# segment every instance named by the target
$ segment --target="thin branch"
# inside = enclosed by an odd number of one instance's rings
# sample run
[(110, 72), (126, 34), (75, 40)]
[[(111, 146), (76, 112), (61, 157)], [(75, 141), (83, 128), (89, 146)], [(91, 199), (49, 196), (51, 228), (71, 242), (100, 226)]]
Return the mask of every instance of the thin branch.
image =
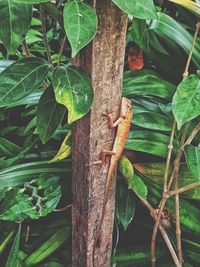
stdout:
[(168, 151), (167, 159), (166, 164), (165, 172), (164, 177), (163, 192), (166, 192), (167, 190), (167, 186), (169, 171), (170, 164), (172, 151), (173, 149), (173, 143), (174, 137), (176, 126), (176, 122), (174, 119), (174, 121), (171, 134), (170, 139), (170, 141), (168, 147), (169, 150)]
[(40, 5), (40, 15), (41, 23), (43, 38), (44, 43), (46, 51), (47, 57), (49, 64), (51, 64), (51, 65), (53, 69), (53, 64), (52, 62), (51, 55), (48, 43), (47, 36), (45, 21), (45, 17), (44, 10), (43, 6)]
[(58, 61), (57, 66), (59, 66), (62, 60), (62, 57), (63, 53), (67, 38), (66, 39), (66, 34), (64, 38), (65, 39), (63, 39), (59, 53)]
[(187, 191), (196, 187), (200, 186), (200, 182), (195, 182), (193, 183), (188, 185), (180, 188), (176, 190), (170, 191), (166, 193), (166, 197), (168, 198), (177, 194), (179, 194)]
[[(166, 244), (174, 262), (177, 267), (180, 267), (180, 264), (177, 256), (175, 251), (167, 234), (165, 230), (159, 222), (158, 228), (160, 231)], [(155, 211), (154, 209), (149, 202), (145, 199), (141, 197), (135, 192), (138, 197), (143, 204), (143, 205), (147, 207), (147, 208), (150, 212), (150, 213), (154, 219), (156, 222), (157, 220), (157, 214), (156, 216)]]

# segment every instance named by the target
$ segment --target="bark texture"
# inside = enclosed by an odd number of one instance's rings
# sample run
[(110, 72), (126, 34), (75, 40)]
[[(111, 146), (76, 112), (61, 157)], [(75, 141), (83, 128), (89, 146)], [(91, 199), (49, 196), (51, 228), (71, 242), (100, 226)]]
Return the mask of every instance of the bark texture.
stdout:
[(95, 265), (93, 266), (93, 258), (92, 253), (97, 230), (100, 221), (103, 202), (106, 179), (109, 165), (109, 159), (106, 165), (93, 165), (94, 162), (99, 160), (100, 154), (102, 149), (112, 149), (115, 134), (115, 130), (108, 128), (107, 120), (102, 114), (106, 112), (113, 112), (113, 118), (117, 119), (119, 115), (119, 110), (121, 102), (123, 67), (124, 63), (125, 39), (127, 24), (127, 16), (120, 11), (110, 0), (91, 0), (87, 1), (96, 9), (99, 21), (98, 32), (95, 38), (89, 46), (81, 52), (78, 62), (79, 66), (91, 75), (95, 96), (91, 112), (82, 119), (75, 123), (73, 130), (73, 150), (72, 154), (73, 162), (72, 186), (73, 194), (72, 225), (72, 255), (73, 267), (110, 267), (110, 261), (112, 245), (112, 237), (114, 217), (115, 199), (115, 179), (113, 179), (113, 184), (109, 194), (104, 220), (101, 232), (101, 241), (98, 247), (95, 248)]

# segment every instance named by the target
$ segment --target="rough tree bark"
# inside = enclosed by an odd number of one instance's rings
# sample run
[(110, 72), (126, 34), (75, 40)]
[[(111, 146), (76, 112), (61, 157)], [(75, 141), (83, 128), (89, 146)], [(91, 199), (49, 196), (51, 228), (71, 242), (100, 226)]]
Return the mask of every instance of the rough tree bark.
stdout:
[(99, 21), (99, 25), (97, 35), (90, 45), (82, 51), (79, 57), (78, 64), (91, 75), (95, 96), (91, 112), (82, 119), (75, 123), (73, 130), (73, 150), (72, 154), (73, 162), (72, 186), (73, 194), (72, 225), (72, 257), (73, 267), (102, 267), (110, 266), (110, 260), (112, 245), (112, 237), (114, 217), (115, 199), (115, 182), (110, 190), (101, 235), (101, 242), (100, 247), (95, 248), (95, 266), (93, 266), (92, 253), (97, 229), (100, 221), (104, 195), (105, 183), (109, 165), (109, 160), (105, 166), (93, 165), (95, 161), (99, 160), (101, 149), (111, 149), (114, 141), (115, 130), (108, 129), (108, 124), (106, 119), (102, 114), (106, 112), (113, 112), (113, 118), (117, 119), (121, 102), (123, 67), (124, 63), (125, 41), (127, 22), (127, 16), (120, 11), (110, 0), (89, 0), (88, 2), (94, 7), (97, 13)]

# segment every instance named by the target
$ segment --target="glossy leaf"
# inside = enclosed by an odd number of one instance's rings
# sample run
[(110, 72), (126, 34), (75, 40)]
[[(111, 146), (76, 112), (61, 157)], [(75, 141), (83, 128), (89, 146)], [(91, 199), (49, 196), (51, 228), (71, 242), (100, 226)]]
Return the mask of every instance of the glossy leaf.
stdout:
[(66, 111), (64, 107), (56, 102), (54, 94), (52, 88), (47, 88), (49, 89), (46, 89), (40, 100), (38, 105), (37, 118), (37, 128), (40, 138), (43, 143), (46, 143), (52, 136), (55, 132), (56, 130), (59, 126), (63, 118)]
[[(149, 26), (149, 30), (153, 30), (154, 31), (165, 40), (169, 39), (179, 45), (185, 52), (189, 54), (190, 50), (191, 50), (193, 37), (192, 36), (183, 26), (171, 17), (169, 15), (162, 13), (158, 13), (158, 19), (151, 22)], [(192, 60), (197, 65), (195, 66), (200, 67), (200, 50), (198, 46), (197, 44), (195, 50), (194, 48)]]
[(19, 60), (14, 63), (7, 68), (2, 72), (0, 74), (0, 107), (8, 106), (22, 99), (32, 93), (41, 83), (45, 78), (49, 69), (49, 65), (46, 61), (41, 58), (33, 57), (35, 58), (27, 58)]
[(190, 75), (189, 77), (182, 81), (179, 85), (175, 94), (173, 98), (172, 105), (172, 109), (173, 113), (178, 125), (178, 129), (180, 129), (184, 123), (193, 119), (200, 115), (200, 104), (199, 106), (200, 98), (200, 82), (199, 78), (195, 75)]
[(95, 12), (91, 6), (79, 0), (69, 0), (65, 6), (63, 16), (64, 14), (64, 25), (65, 31), (72, 48), (72, 57), (74, 57), (78, 52), (78, 51), (84, 47), (92, 40), (96, 33), (97, 29), (97, 16)]
[[(143, 152), (161, 157), (166, 158), (168, 150), (167, 145), (168, 147), (169, 141), (169, 136), (167, 135), (151, 131), (139, 130), (134, 130), (129, 133), (129, 134), (128, 138), (126, 142), (126, 149), (128, 149)], [(173, 154), (174, 156), (177, 150), (178, 144), (177, 140), (174, 140), (174, 142), (173, 146), (174, 146)]]
[(195, 1), (187, 0), (169, 0), (169, 1), (182, 6), (183, 7), (189, 10), (195, 14), (195, 15), (200, 16), (200, 4), (193, 2)]
[(53, 74), (53, 83), (56, 100), (59, 103), (64, 105), (68, 110), (68, 123), (70, 124), (84, 116), (89, 110), (92, 104), (93, 98), (93, 90), (91, 82), (89, 76), (81, 71), (73, 67), (66, 67), (63, 66), (56, 68)]
[(148, 51), (149, 49), (149, 38), (146, 21), (141, 19), (133, 18), (132, 27), (131, 25), (130, 32), (131, 36), (134, 42), (135, 43), (145, 51), (145, 50)]
[(18, 257), (20, 241), (21, 231), (21, 222), (19, 225), (18, 231), (15, 238), (11, 249), (9, 254), (7, 262), (5, 267), (22, 267), (22, 266), (19, 261)]
[(1, 16), (0, 25), (0, 38), (5, 46), (9, 52), (10, 53), (14, 52), (18, 46), (22, 43), (23, 37), (27, 32), (31, 24), (32, 14), (32, 5), (25, 4), (21, 2), (22, 3), (18, 3), (12, 0), (3, 0), (5, 1), (0, 1), (0, 18)]
[(156, 19), (156, 10), (154, 5), (153, 0), (116, 0), (112, 0), (119, 8), (128, 14), (132, 15), (137, 18), (146, 19)]
[(71, 145), (68, 144), (69, 139), (71, 136), (71, 131), (69, 131), (62, 143), (60, 148), (59, 149), (59, 150), (52, 160), (49, 161), (52, 162), (53, 162), (65, 159), (67, 157), (71, 154)]
[(174, 94), (176, 88), (173, 84), (161, 79), (157, 73), (147, 70), (142, 70), (140, 71), (125, 71), (124, 73), (123, 88), (123, 95), (128, 97), (141, 96), (156, 96), (167, 100), (171, 100), (171, 99)]
[(141, 127), (148, 129), (152, 129), (162, 131), (171, 131), (172, 127), (172, 121), (169, 121), (169, 119), (167, 116), (158, 114), (153, 112), (141, 112), (143, 113), (135, 114), (133, 121), (134, 124)]
[(189, 145), (185, 147), (185, 153), (187, 165), (190, 172), (192, 176), (200, 180), (200, 147), (195, 147), (191, 145)]
[(122, 224), (123, 226), (125, 232), (132, 221), (135, 213), (135, 201), (133, 195), (133, 193), (125, 186), (124, 186), (121, 185), (117, 187), (116, 196), (116, 209), (115, 211), (118, 222)]
[(126, 180), (128, 185), (128, 188), (132, 190), (141, 197), (144, 198), (146, 198), (148, 191), (146, 186), (142, 180), (141, 178), (134, 174), (134, 172), (133, 167), (131, 163), (126, 157), (122, 156), (119, 161), (119, 165), (118, 168), (121, 173), (122, 173)]

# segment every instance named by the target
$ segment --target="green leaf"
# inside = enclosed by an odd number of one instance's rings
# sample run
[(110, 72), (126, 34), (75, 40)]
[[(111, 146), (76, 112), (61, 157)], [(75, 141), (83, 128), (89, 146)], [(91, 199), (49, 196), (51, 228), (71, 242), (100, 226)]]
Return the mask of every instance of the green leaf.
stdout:
[(159, 97), (163, 99), (170, 100), (173, 96), (176, 88), (173, 84), (166, 81), (160, 78), (158, 74), (148, 70), (142, 70), (140, 71), (125, 71), (124, 73), (123, 86), (123, 96), (126, 96), (130, 98), (136, 96), (155, 96)]
[(173, 98), (172, 105), (172, 109), (173, 113), (178, 125), (178, 129), (180, 129), (184, 123), (193, 119), (200, 115), (200, 107), (199, 103), (200, 99), (200, 82), (199, 78), (195, 74), (191, 75), (180, 83), (175, 94)]
[(66, 142), (68, 142), (70, 137), (71, 137), (71, 129), (67, 134), (61, 145), (60, 149), (59, 150), (52, 160), (49, 161), (52, 162), (53, 162), (65, 159), (67, 157), (71, 154), (71, 146)]
[(53, 83), (56, 100), (59, 103), (64, 105), (68, 110), (68, 123), (70, 124), (84, 116), (89, 110), (92, 104), (93, 98), (93, 90), (91, 82), (89, 76), (74, 67), (65, 66), (57, 67), (53, 73)]
[(190, 0), (169, 0), (169, 1), (182, 6), (183, 7), (189, 10), (193, 13), (199, 17), (200, 15), (200, 6), (199, 4), (194, 2)]
[(172, 127), (172, 123), (167, 116), (158, 114), (154, 112), (142, 112), (138, 114), (135, 114), (133, 121), (134, 124), (136, 125), (144, 128), (157, 130), (162, 131), (171, 131)]
[(21, 227), (21, 222), (19, 225), (18, 231), (17, 233), (11, 249), (9, 254), (7, 262), (5, 267), (20, 267), (22, 266), (19, 261), (18, 259), (19, 247), (20, 243)]
[(156, 14), (156, 10), (154, 5), (153, 0), (112, 0), (119, 8), (128, 14), (132, 15), (137, 18), (144, 19), (155, 19), (157, 18)]
[[(149, 26), (149, 30), (153, 30), (154, 31), (165, 40), (169, 39), (179, 45), (185, 52), (189, 54), (190, 51), (192, 46), (193, 38), (191, 34), (179, 23), (171, 17), (169, 15), (162, 13), (158, 13), (158, 19), (156, 20), (151, 21), (150, 25)], [(198, 45), (196, 45), (194, 50), (192, 59), (196, 66), (200, 68), (200, 51)]]
[(25, 34), (26, 34), (31, 24), (32, 14), (32, 5), (26, 5), (28, 4), (14, 2), (13, 0), (3, 0), (5, 1), (0, 1), (0, 18), (1, 16), (0, 25), (0, 38), (7, 49), (9, 53), (13, 53), (20, 44), (21, 44)]
[(135, 213), (135, 201), (133, 195), (133, 193), (126, 187), (121, 185), (117, 187), (116, 196), (116, 211), (115, 211), (119, 224), (120, 222), (123, 226), (125, 232), (132, 221)]
[(131, 36), (134, 42), (145, 51), (145, 50), (148, 51), (149, 49), (149, 38), (146, 21), (141, 19), (133, 18), (132, 27), (131, 25), (130, 32)]
[(132, 165), (131, 163), (126, 157), (122, 156), (119, 161), (118, 170), (119, 168), (119, 170), (125, 178), (127, 182), (128, 186), (128, 188), (132, 190), (141, 197), (146, 199), (146, 198), (148, 191), (146, 186), (142, 180), (141, 178), (134, 174), (134, 170)]
[(0, 157), (11, 157), (17, 155), (22, 149), (22, 148), (15, 144), (4, 138), (1, 138), (0, 136)]
[[(161, 157), (166, 158), (168, 150), (167, 145), (168, 147), (170, 137), (167, 135), (151, 131), (139, 130), (134, 130), (129, 133), (129, 134), (128, 138), (126, 142), (126, 149), (143, 152)], [(175, 155), (175, 154), (177, 150), (178, 144), (177, 140), (174, 140), (173, 146), (174, 146), (173, 154)]]
[(64, 11), (64, 25), (65, 31), (72, 48), (72, 57), (74, 57), (78, 52), (80, 50), (88, 44), (94, 37), (97, 31), (97, 23), (98, 23), (96, 14), (92, 7), (87, 4), (86, 4), (79, 0), (69, 0), (65, 6)]
[(24, 261), (27, 267), (35, 265), (39, 263), (46, 258), (60, 247), (68, 238), (70, 234), (70, 229), (69, 227), (65, 227), (60, 229), (46, 241)]
[(11, 1), (19, 3), (35, 4), (38, 4), (46, 2), (51, 2), (51, 0), (11, 0)]
[(47, 88), (40, 99), (38, 106), (37, 117), (37, 128), (39, 135), (40, 138), (43, 143), (46, 143), (52, 136), (54, 134), (56, 130), (59, 126), (63, 118), (66, 111), (64, 107), (56, 102), (54, 94), (52, 88)]
[(195, 147), (191, 145), (189, 145), (185, 147), (185, 153), (187, 165), (190, 172), (192, 176), (200, 180), (200, 147)]
[(28, 58), (22, 59), (14, 63), (7, 68), (2, 72), (0, 74), (0, 108), (5, 106), (10, 105), (22, 99), (32, 93), (41, 83), (45, 78), (49, 69), (50, 65), (46, 61), (41, 58), (34, 57), (32, 58)]

